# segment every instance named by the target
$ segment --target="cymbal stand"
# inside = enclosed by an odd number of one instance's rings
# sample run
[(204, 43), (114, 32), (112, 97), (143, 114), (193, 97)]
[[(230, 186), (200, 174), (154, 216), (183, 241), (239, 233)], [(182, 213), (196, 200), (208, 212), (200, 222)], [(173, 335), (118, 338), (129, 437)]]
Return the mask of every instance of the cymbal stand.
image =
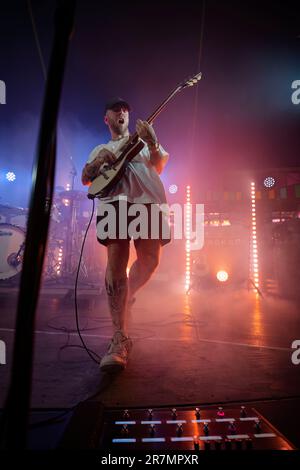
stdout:
[[(62, 273), (58, 280), (59, 283), (69, 284), (73, 285), (78, 265), (79, 254), (81, 249), (80, 234), (78, 223), (78, 208), (80, 201), (73, 197), (68, 198), (69, 206), (69, 215), (65, 232), (65, 247), (63, 256)], [(82, 258), (80, 269), (80, 271), (84, 279), (84, 286), (89, 287), (94, 287), (94, 284), (88, 282), (88, 269), (83, 259)], [(72, 167), (69, 174), (71, 175), (70, 195), (73, 194), (75, 178), (77, 176), (77, 172), (71, 157)], [(73, 289), (70, 287), (66, 295), (67, 296), (72, 295)], [(82, 279), (80, 284), (83, 285)]]

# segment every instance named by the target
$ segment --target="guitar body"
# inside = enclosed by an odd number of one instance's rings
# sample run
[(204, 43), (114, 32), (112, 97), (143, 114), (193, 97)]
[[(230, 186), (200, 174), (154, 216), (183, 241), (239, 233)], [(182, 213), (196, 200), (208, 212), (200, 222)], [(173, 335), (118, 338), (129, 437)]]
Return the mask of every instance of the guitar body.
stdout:
[(145, 144), (142, 140), (136, 139), (128, 144), (125, 149), (117, 159), (117, 161), (112, 165), (104, 165), (104, 168), (102, 170), (103, 174), (94, 179), (88, 190), (88, 198), (92, 199), (96, 197), (106, 197), (111, 189), (119, 182), (123, 175), (126, 169), (129, 162), (141, 151)]

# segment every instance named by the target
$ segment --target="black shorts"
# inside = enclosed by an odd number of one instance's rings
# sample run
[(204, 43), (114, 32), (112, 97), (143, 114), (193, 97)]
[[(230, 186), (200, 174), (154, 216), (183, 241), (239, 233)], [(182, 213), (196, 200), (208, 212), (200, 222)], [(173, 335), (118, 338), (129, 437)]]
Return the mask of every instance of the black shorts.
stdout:
[[(108, 203), (103, 203), (103, 215), (97, 215), (96, 224), (97, 222), (97, 239), (102, 245), (107, 246), (110, 241), (115, 240), (125, 239), (129, 240), (133, 239), (135, 244), (142, 239), (159, 239), (162, 246), (170, 242), (171, 240), (170, 228), (167, 215), (162, 212), (157, 204), (140, 204), (142, 211), (139, 211), (137, 205), (126, 201), (115, 201)], [(130, 209), (136, 214), (127, 214)], [(112, 206), (112, 213), (107, 206)], [(115, 222), (112, 220), (113, 212)], [(120, 218), (120, 212), (122, 212), (121, 221)], [(132, 206), (136, 206), (133, 211)]]

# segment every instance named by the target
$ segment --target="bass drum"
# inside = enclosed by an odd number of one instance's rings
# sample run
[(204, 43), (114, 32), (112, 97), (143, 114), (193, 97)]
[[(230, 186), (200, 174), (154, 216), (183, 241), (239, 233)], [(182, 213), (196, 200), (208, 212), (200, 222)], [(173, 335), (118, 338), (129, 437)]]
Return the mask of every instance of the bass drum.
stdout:
[(22, 268), (22, 264), (25, 242), (25, 232), (20, 227), (9, 224), (0, 224), (0, 281), (14, 278), (18, 275)]

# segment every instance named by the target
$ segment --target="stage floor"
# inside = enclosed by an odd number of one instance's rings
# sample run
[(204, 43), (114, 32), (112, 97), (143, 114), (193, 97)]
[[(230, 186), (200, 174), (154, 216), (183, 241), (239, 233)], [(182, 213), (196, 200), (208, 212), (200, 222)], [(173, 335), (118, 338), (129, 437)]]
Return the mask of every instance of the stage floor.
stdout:
[[(273, 399), (300, 396), (300, 365), (293, 365), (291, 358), (293, 351), (291, 347), (293, 341), (300, 338), (300, 324), (299, 305), (291, 301), (271, 297), (259, 298), (245, 290), (213, 290), (193, 292), (187, 298), (182, 292), (182, 286), (156, 281), (149, 282), (139, 294), (132, 310), (130, 330), (134, 345), (127, 369), (115, 377), (100, 373), (98, 365), (91, 361), (85, 351), (75, 346), (80, 344), (75, 325), (74, 299), (64, 298), (64, 290), (43, 290), (39, 304), (36, 326), (36, 337), (32, 401), (32, 407), (70, 407), (94, 394), (107, 406), (156, 406), (168, 404), (196, 404)], [(111, 327), (105, 298), (94, 291), (80, 291), (78, 302), (82, 334), (88, 347), (100, 355), (104, 354), (111, 335)], [(17, 293), (11, 289), (1, 289), (0, 339), (5, 340), (7, 347), (7, 365), (0, 365), (0, 407), (4, 404), (12, 363), (12, 351)]]

